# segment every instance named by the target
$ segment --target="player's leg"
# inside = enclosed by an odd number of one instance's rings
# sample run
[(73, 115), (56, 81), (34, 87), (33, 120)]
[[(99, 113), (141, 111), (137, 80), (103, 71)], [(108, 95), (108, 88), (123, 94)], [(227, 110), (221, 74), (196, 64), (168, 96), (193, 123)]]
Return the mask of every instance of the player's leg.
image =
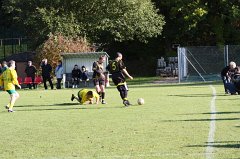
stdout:
[(35, 78), (35, 76), (30, 77), (32, 78), (32, 85), (34, 89), (36, 89)]
[(53, 89), (53, 84), (51, 78), (52, 77), (48, 77), (48, 81), (50, 85), (51, 89)]
[(231, 93), (228, 91), (230, 90), (228, 90), (226, 85), (228, 84), (226, 83), (229, 83), (226, 76), (222, 76), (223, 86), (224, 86), (225, 94)]
[(236, 89), (234, 84), (232, 83), (226, 83), (226, 88), (229, 92), (231, 95), (235, 95), (236, 93)]
[(74, 96), (76, 95), (72, 94), (71, 99), (72, 102), (75, 98), (78, 102), (81, 102), (81, 98), (78, 96)]
[(43, 78), (44, 88), (47, 89), (47, 84), (46, 83), (47, 79), (44, 75)]
[(76, 81), (75, 88), (78, 88), (80, 85), (80, 78), (77, 78)]
[(101, 100), (102, 104), (106, 104), (105, 99), (105, 81), (103, 80), (99, 83), (100, 85), (100, 89), (102, 101)]
[(28, 88), (31, 89), (31, 84), (27, 84)]
[(128, 91), (125, 85), (126, 84), (121, 84), (117, 86), (117, 88), (120, 93), (121, 99), (122, 97), (123, 103), (126, 107), (127, 106), (131, 105), (127, 97), (128, 95)]
[(115, 85), (116, 85), (121, 97), (123, 101), (123, 103), (126, 107), (127, 106), (131, 105), (127, 98), (128, 94), (128, 90), (127, 86), (125, 82), (125, 79), (120, 76), (112, 76), (112, 79)]
[(13, 107), (16, 101), (20, 96), (15, 90), (10, 90), (8, 91), (10, 95), (10, 101), (9, 105), (8, 112), (13, 112)]
[(100, 83), (98, 79), (94, 79), (93, 82), (93, 83), (95, 87), (96, 92), (100, 95), (101, 98), (101, 90), (99, 84), (100, 86)]
[(76, 95), (72, 94), (71, 98), (72, 102), (75, 98), (80, 104), (82, 99), (80, 95), (82, 90), (84, 89), (81, 89), (78, 93), (77, 95), (79, 96), (74, 96)]
[(61, 81), (62, 79), (61, 78), (57, 78), (57, 86), (56, 87), (57, 89), (61, 89)]
[(75, 84), (75, 80), (77, 79), (73, 78), (72, 79), (72, 88), (74, 88)]

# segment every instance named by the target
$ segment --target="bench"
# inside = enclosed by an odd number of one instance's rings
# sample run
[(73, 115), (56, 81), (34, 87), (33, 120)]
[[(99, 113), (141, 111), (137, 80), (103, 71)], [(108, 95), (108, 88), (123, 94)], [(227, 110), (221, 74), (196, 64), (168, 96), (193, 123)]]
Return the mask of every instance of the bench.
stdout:
[[(72, 82), (72, 77), (71, 73), (66, 73), (64, 74), (63, 75), (63, 88), (72, 88), (72, 84), (73, 80)], [(93, 87), (92, 76), (92, 72), (90, 72), (88, 73), (89, 81), (82, 81), (80, 80), (78, 87), (79, 88), (89, 87)]]

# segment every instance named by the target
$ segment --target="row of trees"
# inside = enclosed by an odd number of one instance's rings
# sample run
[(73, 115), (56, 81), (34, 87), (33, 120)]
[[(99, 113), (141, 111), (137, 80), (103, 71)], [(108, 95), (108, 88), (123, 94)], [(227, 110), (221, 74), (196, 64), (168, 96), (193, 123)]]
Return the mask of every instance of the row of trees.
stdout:
[(110, 43), (114, 41), (123, 41), (136, 39), (145, 42), (147, 38), (156, 37), (161, 34), (162, 28), (164, 24), (163, 16), (157, 15), (157, 10), (150, 0), (72, 0), (56, 0), (52, 1), (44, 0), (2, 0), (2, 6), (5, 16), (8, 15), (7, 22), (16, 25), (22, 28), (29, 37), (35, 40), (36, 46), (42, 43), (50, 33), (54, 34), (59, 33), (66, 36), (79, 36), (88, 38), (91, 41), (102, 43)]
[[(43, 44), (49, 37), (49, 35), (59, 35), (72, 38), (82, 38), (86, 40), (90, 43), (95, 43), (110, 54), (114, 52), (119, 51), (126, 53), (131, 61), (137, 60), (138, 64), (134, 64), (138, 69), (141, 65), (147, 58), (150, 62), (145, 67), (147, 68), (155, 66), (155, 58), (166, 55), (172, 55), (176, 54), (176, 50), (172, 49), (172, 44), (189, 45), (210, 45), (233, 44), (239, 44), (240, 40), (240, 15), (239, 0), (233, 0), (229, 1), (223, 0), (146, 0), (56, 0), (52, 1), (44, 0), (0, 0), (0, 4), (1, 8), (0, 13), (0, 26), (7, 28), (13, 28), (32, 39), (33, 48), (35, 49)], [(133, 70), (140, 70), (133, 67)]]

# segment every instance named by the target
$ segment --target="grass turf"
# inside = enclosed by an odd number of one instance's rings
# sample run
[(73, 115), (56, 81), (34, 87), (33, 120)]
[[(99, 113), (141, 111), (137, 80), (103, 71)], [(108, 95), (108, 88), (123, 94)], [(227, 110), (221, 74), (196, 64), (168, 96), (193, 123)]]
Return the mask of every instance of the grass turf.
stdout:
[[(177, 158), (206, 158), (206, 151), (210, 122), (210, 102), (212, 98), (212, 91), (209, 85), (196, 85), (192, 84), (188, 85), (153, 85), (149, 84), (130, 86), (129, 99), (134, 105), (125, 109), (115, 87), (106, 88), (106, 97), (107, 105), (80, 105), (76, 102), (70, 102), (71, 93), (77, 94), (78, 89), (50, 90), (19, 90), (20, 98), (15, 105), (16, 113), (7, 113), (4, 107), (8, 101), (8, 94), (5, 92), (0, 92), (0, 106), (0, 128), (0, 158), (32, 158), (36, 159), (55, 158), (61, 159), (84, 158), (162, 158), (166, 159)], [(240, 112), (239, 101), (240, 96), (233, 96), (223, 95), (223, 89), (221, 85), (218, 84), (214, 85), (217, 91), (216, 106), (216, 129), (213, 146), (213, 154), (214, 158), (238, 158), (240, 155), (240, 136), (239, 138), (240, 129), (239, 116)], [(137, 99), (141, 97), (145, 99), (145, 104), (141, 106), (136, 105)]]

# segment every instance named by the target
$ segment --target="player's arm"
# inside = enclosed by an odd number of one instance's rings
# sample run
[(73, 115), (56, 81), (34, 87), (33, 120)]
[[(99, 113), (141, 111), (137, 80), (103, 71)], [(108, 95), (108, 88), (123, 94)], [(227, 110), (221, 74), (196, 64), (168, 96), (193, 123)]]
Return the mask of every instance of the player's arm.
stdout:
[(26, 67), (24, 72), (27, 73), (27, 67)]
[(128, 78), (132, 80), (133, 78), (128, 72), (126, 69), (122, 69), (122, 71)]
[(83, 105), (87, 100), (82, 98), (80, 101), (80, 99), (78, 100), (81, 105)]
[(109, 71), (110, 71), (110, 65), (109, 63), (106, 67), (106, 70)]
[(52, 65), (51, 67), (50, 63), (46, 63), (46, 66), (49, 73), (51, 73), (53, 70)]
[(95, 61), (93, 64), (92, 71), (99, 73), (100, 73), (98, 69), (97, 68), (97, 63)]
[(94, 91), (93, 90), (93, 94), (92, 98), (89, 99), (90, 103), (88, 104), (94, 104), (94, 103), (98, 104), (99, 102), (100, 97), (99, 94)]
[(89, 104), (93, 104), (94, 103), (93, 98), (89, 98)]
[(94, 92), (95, 101), (96, 99), (96, 104), (98, 104), (100, 99), (100, 98), (99, 94), (95, 93)]
[(96, 75), (101, 78), (104, 79), (105, 77), (101, 69), (98, 69), (98, 66), (96, 62), (95, 63), (94, 61), (92, 70), (97, 73), (96, 74)]
[(12, 72), (11, 70), (11, 74), (13, 81), (12, 79), (12, 83), (21, 89), (21, 85), (19, 83), (17, 79), (17, 74), (15, 70), (13, 70)]
[(37, 70), (35, 66), (33, 66), (34, 70), (34, 75), (37, 71)]
[(0, 75), (0, 89), (4, 88), (3, 87), (3, 82), (2, 75)]

